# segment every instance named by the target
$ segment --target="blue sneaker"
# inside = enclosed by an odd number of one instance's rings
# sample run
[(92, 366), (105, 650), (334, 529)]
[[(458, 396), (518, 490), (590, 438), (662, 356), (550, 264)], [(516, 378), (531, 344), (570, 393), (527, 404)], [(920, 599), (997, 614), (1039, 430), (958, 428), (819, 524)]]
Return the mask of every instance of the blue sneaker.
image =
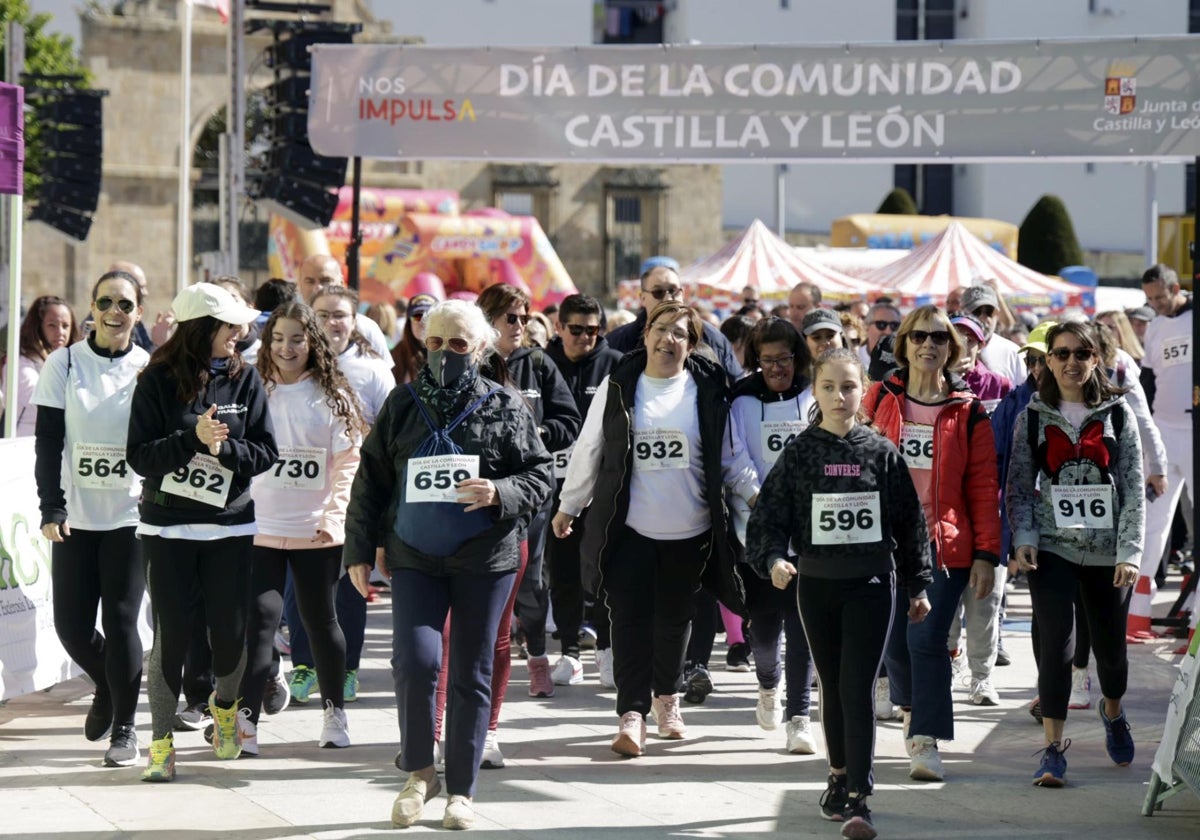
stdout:
[(1065, 751), (1069, 748), (1071, 742), (1068, 738), (1065, 742), (1054, 742), (1041, 751), (1042, 760), (1033, 780), (1035, 786), (1059, 788), (1064, 786), (1067, 763), (1064, 756)]
[(1108, 754), (1114, 763), (1120, 766), (1128, 766), (1132, 761), (1135, 754), (1135, 747), (1124, 710), (1114, 719), (1109, 719), (1104, 713), (1104, 704), (1103, 699), (1098, 705), (1098, 710), (1106, 731), (1106, 746)]

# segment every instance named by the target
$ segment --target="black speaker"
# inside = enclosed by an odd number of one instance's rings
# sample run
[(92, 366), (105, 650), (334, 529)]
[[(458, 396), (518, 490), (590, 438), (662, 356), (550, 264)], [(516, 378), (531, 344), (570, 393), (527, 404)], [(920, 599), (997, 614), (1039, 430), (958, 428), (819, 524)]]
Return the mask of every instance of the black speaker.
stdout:
[(29, 220), (42, 222), (71, 238), (83, 241), (87, 237), (100, 194), (103, 144), (103, 117), (102, 102), (108, 91), (34, 87), (29, 91), (27, 101), (32, 107), (32, 119), (39, 126), (40, 167), (41, 185)]

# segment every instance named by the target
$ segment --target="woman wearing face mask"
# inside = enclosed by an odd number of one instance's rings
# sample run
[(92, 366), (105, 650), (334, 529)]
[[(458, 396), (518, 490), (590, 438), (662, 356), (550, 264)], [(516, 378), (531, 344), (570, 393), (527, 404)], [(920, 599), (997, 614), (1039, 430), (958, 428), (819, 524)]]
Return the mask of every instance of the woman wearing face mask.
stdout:
[(255, 481), (252, 490), (260, 532), (254, 537), (252, 593), (247, 667), (242, 680), (243, 752), (258, 755), (257, 730), (267, 676), (271, 670), (274, 635), (282, 612), (285, 581), (290, 572), (298, 608), (315, 658), (322, 663), (317, 671), (325, 709), (319, 747), (344, 747), (350, 744), (344, 706), (345, 639), (337, 621), (334, 600), (340, 574), (345, 510), (364, 428), (359, 405), (337, 364), (312, 309), (296, 301), (275, 309), (262, 332), (265, 342), (257, 366), (266, 387), (280, 455), (276, 465)]
[[(33, 397), (41, 370), (48, 356), (56, 350), (80, 340), (80, 332), (73, 313), (66, 301), (56, 296), (41, 296), (34, 301), (22, 322), (19, 334), (18, 378), (15, 410), (17, 414), (16, 437), (22, 437), (35, 435), (37, 410)], [(4, 392), (0, 386), (0, 410), (4, 409)], [(5, 366), (0, 365), (0, 378), (6, 375)]]
[[(338, 285), (321, 286), (313, 298), (311, 306), (325, 333), (340, 370), (360, 402), (364, 420), (368, 427), (373, 423), (385, 400), (395, 385), (389, 360), (379, 356), (355, 325), (358, 297), (351, 289)], [(343, 694), (345, 702), (357, 701), (358, 671), (365, 640), (367, 605), (344, 576), (338, 585), (337, 616), (346, 642), (345, 671)], [(293, 701), (301, 705), (308, 703), (310, 692), (319, 684), (319, 674), (293, 589), (290, 585), (286, 591), (285, 604), (293, 669), (289, 683), (289, 690)]]
[[(787, 446), (807, 427), (815, 402), (807, 372), (811, 369), (809, 353), (816, 338), (802, 338), (788, 320), (772, 317), (759, 322), (749, 334), (745, 369), (758, 371), (735, 384), (730, 414), (735, 451), (744, 452), (752, 462), (754, 493), (759, 489)], [(795, 581), (780, 591), (753, 574), (744, 576), (750, 619), (750, 638), (758, 684), (757, 723), (763, 730), (772, 731), (779, 727), (781, 677), (786, 673), (786, 700), (782, 717), (786, 725), (786, 748), (790, 753), (808, 755), (816, 752), (809, 714), (813, 664), (797, 606)], [(734, 494), (730, 502), (735, 530), (742, 547), (746, 545), (751, 506)], [(803, 319), (832, 332), (827, 320), (813, 317), (830, 311), (817, 309)], [(782, 641), (786, 634), (787, 643), (781, 664)], [(829, 344), (822, 335), (820, 345)]]
[(252, 540), (257, 530), (250, 480), (275, 465), (278, 454), (265, 391), (256, 369), (244, 365), (236, 347), (241, 328), (260, 314), (217, 285), (200, 282), (179, 292), (172, 305), (177, 327), (169, 339), (153, 353), (134, 390), (126, 451), (129, 467), (144, 477), (137, 530), (148, 561), (148, 578), (155, 623), (155, 642), (149, 665), (148, 685), (153, 738), (144, 781), (169, 782), (175, 778), (175, 752), (172, 734), (191, 629), (190, 607), (201, 587), (216, 684), (208, 703), (214, 722), (212, 745), (218, 758), (235, 759), (241, 752), (236, 701), (245, 661), (246, 618), (250, 595)]
[(695, 593), (703, 581), (715, 597), (735, 612), (744, 611), (744, 590), (736, 572), (724, 498), (725, 484), (749, 503), (755, 491), (747, 471), (737, 474), (727, 432), (728, 412), (725, 377), (719, 366), (694, 352), (703, 335), (699, 314), (681, 303), (665, 300), (648, 314), (643, 345), (625, 356), (603, 383), (591, 405), (573, 453), (552, 524), (557, 537), (569, 536), (578, 513), (591, 505), (583, 541), (584, 578), (593, 591), (604, 592), (610, 614), (619, 728), (610, 748), (632, 758), (645, 753), (646, 715), (655, 715), (660, 739), (677, 740), (687, 736), (678, 701)]
[[(134, 535), (140, 480), (124, 459), (132, 394), (137, 376), (150, 356), (131, 341), (132, 332), (142, 313), (140, 288), (132, 276), (120, 270), (103, 274), (93, 289), (91, 312), (96, 327), (86, 342), (54, 351), (47, 359), (33, 397), (37, 412), (35, 475), (42, 514), (42, 533), (52, 544), (52, 575), (55, 629), (65, 650), (93, 681), (97, 690), (83, 727), (87, 740), (98, 741), (111, 731), (110, 746), (104, 757), (104, 766), (132, 766), (140, 757), (133, 721), (141, 683), (143, 649), (136, 625), (146, 584), (140, 546)], [(102, 609), (103, 633), (96, 632), (97, 606)]]
[(434, 693), (442, 661), (442, 629), (450, 610), (457, 616), (450, 630), (450, 693), (444, 754), (449, 801), (442, 821), (446, 828), (465, 829), (475, 824), (473, 799), (489, 721), (493, 652), (497, 629), (518, 568), (522, 522), (539, 509), (552, 490), (552, 462), (528, 408), (516, 394), (480, 374), (481, 361), (494, 350), (495, 333), (478, 307), (455, 299), (434, 306), (426, 315), (428, 359), (416, 382), (394, 389), (365, 440), (347, 514), (344, 561), (354, 585), (365, 597), (381, 522), (387, 525), (384, 564), (392, 582), (393, 667), (402, 743), (400, 766), (410, 774), (392, 809), (392, 822), (400, 828), (418, 822), (425, 804), (442, 790), (434, 766)]

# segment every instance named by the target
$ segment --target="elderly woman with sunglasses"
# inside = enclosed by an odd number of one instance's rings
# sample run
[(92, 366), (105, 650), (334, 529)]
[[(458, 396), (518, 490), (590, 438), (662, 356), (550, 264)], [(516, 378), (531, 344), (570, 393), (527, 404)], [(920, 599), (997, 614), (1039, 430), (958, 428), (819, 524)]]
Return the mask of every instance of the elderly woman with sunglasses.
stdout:
[(364, 442), (347, 512), (344, 561), (355, 587), (365, 596), (378, 540), (383, 538), (393, 600), (392, 666), (402, 745), (398, 765), (410, 775), (392, 807), (392, 823), (401, 828), (418, 822), (425, 804), (442, 790), (435, 769), (435, 690), (443, 663), (443, 628), (451, 610), (455, 617), (449, 635), (450, 694), (445, 756), (446, 784), (450, 796), (442, 825), (457, 830), (474, 824), (473, 798), (490, 716), (494, 645), (520, 562), (521, 527), (552, 493), (552, 457), (542, 443), (533, 416), (518, 394), (482, 373), (482, 362), (495, 348), (495, 333), (480, 309), (463, 301), (451, 300), (436, 305), (426, 315), (428, 360), (415, 382), (394, 388)]
[(1125, 632), (1130, 590), (1139, 576), (1145, 528), (1142, 451), (1135, 417), (1120, 389), (1110, 383), (1100, 356), (1101, 346), (1092, 325), (1065, 322), (1047, 333), (1047, 370), (1040, 376), (1038, 391), (1016, 423), (1006, 495), (1018, 570), (1027, 572), (1038, 633), (1039, 694), (1046, 745), (1032, 783), (1048, 787), (1063, 787), (1066, 772), (1064, 729), (1071, 688), (1076, 592), (1086, 612), (1103, 698), (1098, 711), (1106, 732), (1107, 753), (1116, 765), (1127, 766), (1134, 758), (1134, 745), (1122, 705), (1128, 677)]
[(993, 589), (1000, 548), (999, 493), (992, 427), (983, 405), (953, 371), (963, 352), (961, 340), (945, 312), (934, 306), (923, 306), (908, 314), (896, 335), (895, 354), (898, 369), (885, 381), (873, 384), (862, 405), (875, 426), (900, 449), (921, 499), (938, 569), (927, 592), (932, 606), (928, 621), (906, 625), (899, 612), (885, 654), (893, 702), (910, 709), (906, 737), (911, 779), (940, 782), (944, 775), (937, 742), (954, 738), (953, 702), (951, 695), (951, 663), (946, 650), (946, 639), (963, 592), (969, 588), (979, 601), (988, 597)]

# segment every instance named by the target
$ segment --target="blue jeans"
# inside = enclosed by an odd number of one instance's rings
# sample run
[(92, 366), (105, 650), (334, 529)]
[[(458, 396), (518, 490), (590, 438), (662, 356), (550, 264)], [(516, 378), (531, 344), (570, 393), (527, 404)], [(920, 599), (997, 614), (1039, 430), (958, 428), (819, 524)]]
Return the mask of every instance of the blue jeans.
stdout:
[(951, 664), (946, 645), (947, 636), (970, 576), (970, 568), (943, 570), (935, 567), (932, 584), (925, 590), (932, 608), (923, 623), (911, 624), (907, 617), (907, 597), (897, 607), (885, 654), (892, 703), (911, 708), (910, 736), (925, 735), (941, 740), (954, 740), (953, 702), (951, 692)]
[(453, 611), (450, 633), (450, 667), (444, 749), (448, 794), (473, 796), (490, 716), (494, 650), (500, 619), (513, 587), (515, 572), (434, 576), (412, 569), (393, 569), (392, 576), (393, 655), (391, 660), (402, 743), (402, 766), (407, 773), (433, 766), (436, 687), (442, 660), (442, 632), (448, 612)]

